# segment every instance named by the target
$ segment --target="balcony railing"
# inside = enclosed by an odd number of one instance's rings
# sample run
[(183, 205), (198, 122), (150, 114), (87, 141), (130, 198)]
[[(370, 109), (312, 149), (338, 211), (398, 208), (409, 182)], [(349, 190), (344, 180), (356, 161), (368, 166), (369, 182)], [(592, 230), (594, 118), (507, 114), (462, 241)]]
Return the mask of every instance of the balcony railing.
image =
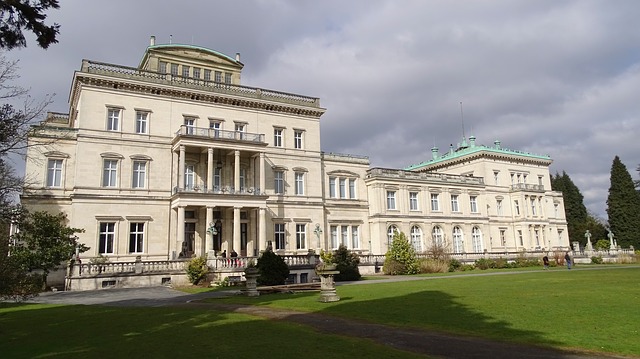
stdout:
[(178, 136), (192, 136), (203, 137), (212, 139), (233, 140), (246, 142), (261, 143), (265, 143), (265, 135), (263, 134), (252, 133), (236, 131), (221, 130), (217, 129), (205, 128), (182, 125), (179, 130), (174, 133)]
[(366, 178), (386, 178), (401, 179), (403, 178), (417, 180), (424, 180), (448, 182), (459, 183), (483, 185), (485, 180), (481, 177), (477, 177), (457, 175), (423, 172), (416, 172), (396, 169), (374, 168), (367, 171)]
[(545, 191), (544, 186), (545, 185), (533, 184), (517, 183), (511, 185), (511, 191), (526, 191), (543, 192)]
[(173, 194), (182, 193), (201, 193), (205, 194), (228, 195), (251, 195), (255, 196), (266, 195), (262, 192), (259, 187), (242, 187), (238, 190), (235, 189), (234, 186), (215, 186), (209, 189), (206, 185), (202, 183), (198, 185), (188, 185), (181, 188), (176, 185), (173, 189)]
[(247, 97), (264, 100), (319, 108), (320, 106), (318, 98), (270, 90), (230, 84), (200, 79), (150, 71), (136, 68), (85, 60), (82, 66), (82, 71), (89, 73), (100, 74), (127, 79), (133, 79), (141, 81), (184, 87), (193, 89), (209, 91), (222, 94)]

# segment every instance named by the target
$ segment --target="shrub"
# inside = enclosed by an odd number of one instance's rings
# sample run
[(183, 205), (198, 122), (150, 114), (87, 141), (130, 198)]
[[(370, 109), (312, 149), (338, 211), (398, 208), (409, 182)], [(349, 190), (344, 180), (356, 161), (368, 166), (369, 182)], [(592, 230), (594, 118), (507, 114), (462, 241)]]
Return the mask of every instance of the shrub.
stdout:
[(602, 264), (603, 262), (603, 260), (601, 256), (592, 256), (591, 259), (591, 263), (594, 264)]
[(471, 271), (475, 270), (475, 266), (471, 264), (463, 264), (460, 268), (461, 271)]
[(10, 299), (18, 302), (38, 295), (44, 285), (44, 279), (42, 275), (33, 273), (29, 273), (22, 268), (19, 262), (15, 260), (15, 257), (0, 258), (0, 299)]
[(256, 268), (260, 270), (260, 275), (257, 279), (257, 284), (270, 286), (273, 285), (280, 285), (284, 284), (289, 275), (289, 268), (283, 258), (270, 250), (266, 250), (260, 257), (257, 262)]
[(391, 258), (386, 258), (383, 267), (383, 273), (386, 275), (400, 275), (406, 273), (407, 269), (405, 264), (397, 261)]
[(419, 261), (419, 273), (445, 273), (449, 271), (450, 262), (445, 260), (439, 259), (426, 258)]
[(617, 263), (624, 264), (630, 264), (637, 263), (637, 261), (638, 255), (633, 256), (633, 255), (624, 254), (620, 254), (617, 259)]
[(474, 262), (475, 268), (477, 268), (481, 270), (485, 270), (491, 268), (495, 268), (496, 264), (494, 260), (485, 258), (480, 258)]
[(348, 250), (346, 246), (340, 245), (338, 249), (334, 251), (331, 257), (332, 262), (336, 265), (336, 270), (340, 271), (340, 273), (334, 276), (335, 281), (352, 281), (359, 280), (361, 277), (358, 266), (360, 260), (358, 255)]
[(197, 257), (192, 259), (187, 262), (186, 270), (189, 281), (194, 285), (198, 285), (202, 280), (206, 278), (208, 272), (208, 268), (206, 264), (206, 257)]
[(603, 239), (601, 239), (597, 241), (594, 246), (594, 249), (601, 251), (610, 249), (610, 241)]
[[(388, 264), (394, 266), (394, 270), (388, 272), (396, 272), (396, 274), (418, 274), (418, 266), (415, 251), (413, 247), (408, 241), (404, 233), (396, 231), (393, 237), (390, 250), (386, 253), (384, 266), (385, 268)], [(398, 266), (393, 262), (397, 262), (402, 264), (402, 266)], [(403, 272), (397, 272), (398, 270), (404, 268)], [(387, 270), (382, 270), (387, 274)]]
[(462, 265), (462, 263), (458, 260), (454, 258), (451, 258), (449, 262), (449, 267), (448, 271), (451, 272), (455, 272), (455, 271), (460, 269)]

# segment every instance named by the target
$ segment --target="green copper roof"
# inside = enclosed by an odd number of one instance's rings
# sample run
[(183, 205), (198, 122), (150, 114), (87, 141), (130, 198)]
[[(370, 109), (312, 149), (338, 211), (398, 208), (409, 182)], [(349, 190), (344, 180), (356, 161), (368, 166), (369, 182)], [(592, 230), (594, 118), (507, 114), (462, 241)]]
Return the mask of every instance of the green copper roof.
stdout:
[(462, 144), (458, 144), (458, 148), (454, 150), (452, 145), (450, 150), (442, 155), (437, 153), (437, 148), (432, 148), (432, 153), (435, 155), (433, 159), (417, 164), (406, 167), (405, 170), (414, 170), (435, 164), (449, 161), (479, 152), (488, 152), (498, 154), (513, 156), (519, 156), (527, 158), (550, 161), (552, 159), (547, 155), (539, 155), (517, 150), (512, 150), (500, 147), (500, 141), (495, 141), (493, 147), (475, 144), (475, 137), (471, 136), (469, 144), (464, 138)]

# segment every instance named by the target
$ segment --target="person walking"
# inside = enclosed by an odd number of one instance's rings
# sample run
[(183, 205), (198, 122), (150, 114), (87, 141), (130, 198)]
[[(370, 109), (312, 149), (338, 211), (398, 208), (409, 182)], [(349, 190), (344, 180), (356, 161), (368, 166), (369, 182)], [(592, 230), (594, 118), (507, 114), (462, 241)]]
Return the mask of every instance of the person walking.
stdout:
[(569, 254), (569, 251), (567, 251), (564, 257), (567, 267), (570, 271), (572, 263), (572, 259)]
[(543, 262), (544, 268), (542, 269), (547, 270), (549, 267), (549, 259), (547, 255), (546, 254), (543, 258)]

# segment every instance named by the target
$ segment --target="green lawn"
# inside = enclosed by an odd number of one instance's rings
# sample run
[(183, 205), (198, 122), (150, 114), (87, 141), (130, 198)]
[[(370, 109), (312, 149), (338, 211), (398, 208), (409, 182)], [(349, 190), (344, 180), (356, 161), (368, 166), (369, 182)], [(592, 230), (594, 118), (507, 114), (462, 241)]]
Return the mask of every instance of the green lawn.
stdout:
[(575, 348), (603, 352), (640, 356), (640, 267), (597, 268), (581, 267), (578, 271), (556, 268), (551, 270), (487, 276), (441, 277), (411, 282), (379, 283), (373, 281), (360, 285), (339, 286), (337, 291), (342, 300), (334, 303), (318, 303), (316, 293), (266, 295), (256, 298), (235, 297), (223, 300), (324, 313), (344, 317), (356, 318), (398, 326), (425, 328), (560, 348)]
[(381, 346), (366, 340), (319, 334), (303, 326), (276, 321), (270, 321), (246, 315), (209, 310), (182, 308), (121, 308), (98, 306), (17, 305), (0, 303), (0, 358), (7, 358), (173, 358), (295, 358), (304, 353), (304, 358), (355, 358), (360, 357), (415, 358), (419, 356)]

